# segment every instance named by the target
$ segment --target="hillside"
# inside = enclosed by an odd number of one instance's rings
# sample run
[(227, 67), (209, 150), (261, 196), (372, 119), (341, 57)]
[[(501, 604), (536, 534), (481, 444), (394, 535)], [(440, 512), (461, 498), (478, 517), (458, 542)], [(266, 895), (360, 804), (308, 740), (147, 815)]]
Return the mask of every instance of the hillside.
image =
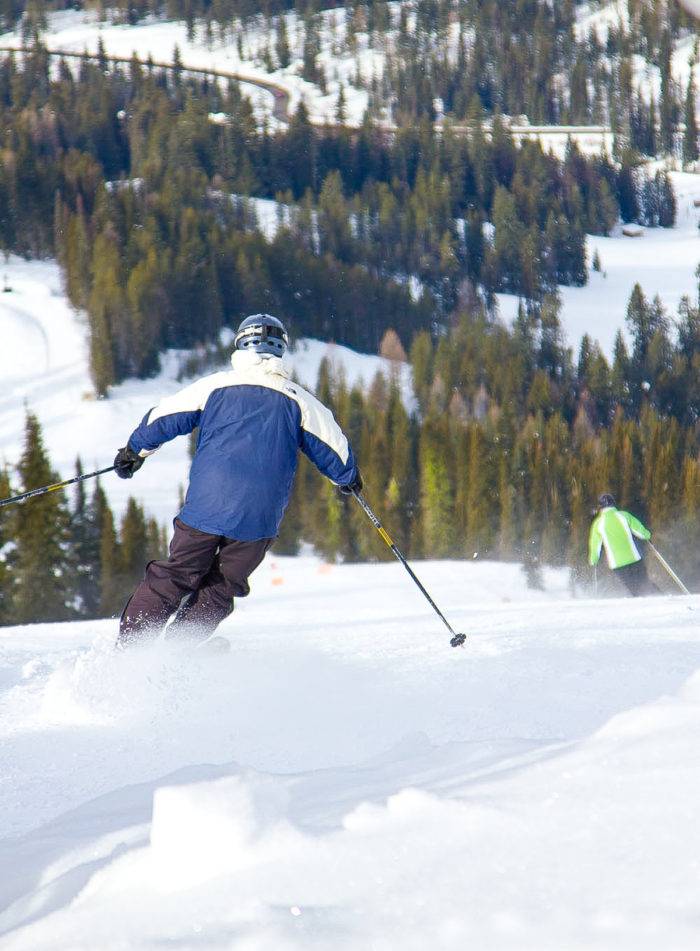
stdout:
[[(625, 318), (632, 288), (638, 282), (650, 299), (658, 295), (669, 316), (673, 319), (683, 295), (694, 301), (698, 298), (698, 280), (696, 273), (700, 260), (700, 209), (695, 203), (700, 200), (700, 175), (673, 171), (671, 177), (678, 201), (678, 212), (676, 226), (670, 229), (640, 229), (641, 237), (624, 237), (621, 225), (609, 236), (589, 235), (587, 239), (589, 263), (597, 251), (601, 262), (602, 272), (589, 271), (588, 284), (583, 288), (560, 286), (562, 324), (568, 344), (576, 350), (582, 336), (587, 333), (597, 340), (608, 358), (612, 357), (615, 337), (619, 329), (626, 333)], [(518, 298), (511, 295), (497, 295), (502, 319), (513, 319), (517, 312)]]
[[(14, 256), (0, 266), (0, 277), (8, 291), (0, 295), (0, 335), (5, 343), (0, 352), (0, 376), (4, 383), (0, 399), (0, 465), (14, 465), (21, 454), (26, 406), (38, 415), (52, 462), (63, 478), (72, 477), (76, 458), (79, 454), (86, 471), (110, 465), (116, 453), (146, 412), (163, 397), (186, 385), (180, 373), (191, 353), (183, 351), (168, 351), (160, 375), (150, 380), (130, 380), (114, 388), (106, 400), (95, 399), (88, 366), (85, 318), (71, 309), (63, 293), (59, 269), (54, 262), (23, 261)], [(164, 446), (133, 481), (125, 482), (109, 475), (102, 481), (111, 504), (121, 516), (129, 496), (135, 497), (160, 524), (169, 524), (178, 510), (179, 492), (187, 486), (189, 463), (187, 440), (181, 439)], [(350, 386), (361, 383), (367, 387), (378, 372), (392, 373), (388, 362), (377, 356), (358, 354), (339, 346), (303, 338), (285, 359), (298, 380), (313, 391), (322, 359), (327, 359), (338, 374), (342, 374)], [(409, 367), (405, 366), (402, 375), (404, 396), (410, 410), (413, 401)], [(223, 335), (230, 344), (232, 334)]]
[(700, 790), (696, 751), (700, 726), (697, 597), (605, 602), (567, 600), (565, 574), (548, 573), (546, 593), (527, 593), (518, 567), (442, 562), (417, 565), (421, 576), (456, 626), (470, 633), (466, 648), (455, 651), (399, 565), (334, 567), (306, 558), (268, 560), (253, 578), (253, 593), (221, 630), (233, 640), (233, 654), (213, 657), (158, 645), (123, 656), (110, 652), (115, 622), (2, 629), (0, 636), (1, 863), (13, 873), (0, 877), (2, 951), (150, 950), (167, 944), (188, 949), (395, 949), (453, 951), (468, 944), (489, 949), (692, 949), (696, 945), (698, 912), (696, 803)]
[[(284, 95), (284, 118), (287, 122), (303, 100), (311, 122), (320, 128), (336, 121), (338, 91), (343, 86), (345, 98), (345, 118), (349, 127), (360, 126), (368, 101), (366, 88), (352, 84), (361, 75), (384, 75), (388, 53), (397, 41), (396, 28), (386, 30), (381, 42), (366, 32), (359, 31), (353, 56), (345, 49), (346, 11), (333, 8), (320, 14), (318, 59), (328, 77), (324, 88), (304, 77), (303, 41), (308, 25), (293, 11), (284, 17), (290, 45), (290, 65), (272, 70), (263, 62), (270, 43), (265, 21), (255, 18), (227, 33), (208, 32), (204, 20), (191, 24), (150, 16), (134, 24), (119, 22), (117, 13), (102, 21), (93, 11), (68, 10), (50, 13), (42, 37), (48, 49), (71, 53), (96, 52), (100, 44), (106, 55), (128, 59), (132, 54), (164, 64), (171, 63), (176, 46), (183, 68), (210, 69), (239, 77), (243, 94), (252, 98), (257, 125), (265, 119), (271, 132), (280, 127), (279, 95)], [(615, 333), (622, 327), (631, 289), (638, 280), (649, 300), (658, 295), (672, 318), (683, 295), (696, 296), (695, 268), (700, 260), (697, 224), (700, 214), (694, 203), (700, 196), (700, 177), (678, 171), (671, 176), (679, 205), (675, 229), (644, 228), (643, 239), (624, 238), (619, 224), (608, 234), (589, 234), (586, 240), (587, 272), (584, 267), (585, 287), (558, 284), (562, 303), (561, 322), (569, 343), (575, 351), (584, 332), (599, 340), (604, 353), (611, 358)], [(578, 43), (607, 41), (611, 30), (632, 29), (627, 5), (616, 0), (607, 4), (578, 4), (574, 35)], [(634, 82), (641, 95), (659, 102), (661, 83), (659, 67), (636, 55), (632, 58)], [(674, 42), (671, 63), (673, 79), (680, 91), (687, 85), (694, 38), (685, 29)], [(270, 242), (276, 233), (273, 202), (254, 200), (260, 230)], [(497, 297), (502, 315), (509, 320), (516, 314), (519, 296), (500, 292)], [(391, 4), (393, 27), (399, 8), (408, 10), (408, 24), (416, 29), (414, 4)], [(0, 36), (0, 47), (13, 47), (23, 43), (20, 30)], [(589, 270), (596, 250), (603, 266), (600, 274)], [(389, 279), (406, 279), (383, 261)], [(464, 229), (465, 221), (452, 221), (449, 228)], [(217, 113), (210, 118), (221, 122), (227, 117)], [(454, 43), (455, 23), (448, 32)], [(648, 166), (654, 169), (664, 166), (662, 161)], [(413, 274), (414, 287), (424, 289)], [(347, 210), (338, 208), (339, 217)], [(490, 221), (484, 227), (493, 231)]]
[[(148, 409), (195, 378), (227, 366), (238, 321), (262, 310), (282, 318), (293, 340), (284, 361), (335, 416), (362, 471), (363, 492), (465, 645), (453, 650), (447, 631), (359, 506), (302, 457), (278, 537), (211, 643), (160, 638), (116, 651), (117, 620), (149, 561), (162, 558), (189, 475), (191, 440), (168, 442), (127, 482), (114, 474), (0, 510), (0, 951), (696, 951), (700, 918), (700, 637), (700, 128), (697, 115), (698, 53), (695, 25), (670, 0), (108, 0), (0, 0), (0, 499), (75, 473), (106, 467)], [(200, 475), (216, 509), (229, 503), (220, 473), (253, 491), (255, 509), (274, 512), (278, 424), (258, 403), (247, 416), (257, 376), (230, 415), (197, 414), (214, 464)], [(640, 543), (658, 596), (623, 600), (620, 574), (588, 565), (589, 528), (603, 491), (640, 519), (693, 594), (680, 596), (651, 545)], [(301, 414), (308, 441), (326, 458), (327, 419)], [(227, 464), (227, 438), (244, 450)]]

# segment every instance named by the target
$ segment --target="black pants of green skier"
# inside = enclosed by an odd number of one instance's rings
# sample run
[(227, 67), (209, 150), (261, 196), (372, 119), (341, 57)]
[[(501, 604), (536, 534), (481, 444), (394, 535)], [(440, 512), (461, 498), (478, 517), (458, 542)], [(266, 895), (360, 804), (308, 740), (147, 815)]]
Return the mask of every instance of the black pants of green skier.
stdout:
[(629, 565), (615, 569), (615, 575), (624, 585), (631, 596), (636, 597), (660, 593), (656, 585), (649, 579), (646, 566), (642, 559)]

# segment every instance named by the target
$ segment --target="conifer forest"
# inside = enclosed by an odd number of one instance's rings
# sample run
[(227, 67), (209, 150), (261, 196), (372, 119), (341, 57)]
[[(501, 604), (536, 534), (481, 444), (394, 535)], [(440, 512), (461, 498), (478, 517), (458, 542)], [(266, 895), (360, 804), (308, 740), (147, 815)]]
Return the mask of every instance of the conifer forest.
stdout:
[[(577, 590), (590, 584), (586, 539), (597, 497), (605, 490), (645, 521), (693, 590), (700, 588), (700, 290), (673, 314), (635, 285), (612, 359), (591, 336), (565, 341), (559, 288), (586, 285), (592, 268), (586, 236), (608, 236), (620, 223), (671, 229), (678, 213), (669, 167), (695, 169), (699, 156), (693, 78), (683, 87), (670, 70), (673, 43), (694, 29), (679, 5), (660, 0), (629, 0), (629, 28), (578, 37), (575, 0), (445, 0), (326, 2), (315, 0), (140, 0), (92, 5), (117, 22), (135, 24), (149, 15), (185, 20), (189, 29), (235, 42), (242, 30), (264, 31), (271, 70), (292, 56), (284, 15), (295, 11), (303, 25), (303, 76), (320, 85), (326, 81), (317, 54), (330, 9), (345, 10), (337, 47), (351, 51), (360, 32), (387, 55), (384, 73), (362, 78), (370, 104), (359, 128), (347, 126), (342, 89), (333, 123), (313, 123), (302, 99), (284, 124), (261, 122), (237, 82), (186, 71), (175, 49), (168, 68), (138, 58), (118, 63), (104, 53), (72, 59), (50, 54), (42, 38), (50, 12), (82, 3), (0, 0), (1, 29), (22, 28), (27, 45), (22, 53), (0, 52), (0, 252), (59, 261), (68, 300), (84, 316), (95, 395), (104, 399), (123, 380), (156, 376), (167, 349), (190, 350), (192, 375), (218, 370), (226, 358), (221, 333), (249, 314), (264, 311), (284, 319), (294, 340), (309, 336), (410, 365), (415, 399), (409, 406), (393, 370), (359, 389), (322, 363), (317, 388), (356, 448), (368, 493), (403, 551), (412, 558), (483, 558), (522, 562), (534, 587), (542, 565), (569, 566)], [(0, 624), (117, 614), (145, 563), (165, 552), (164, 530), (133, 500), (117, 526), (101, 483), (0, 511)], [(393, 557), (365, 525), (363, 513), (303, 463), (275, 551), (293, 555), (305, 542), (329, 560), (368, 561)], [(571, 140), (563, 157), (510, 135), (509, 121), (519, 115), (535, 124), (610, 127), (614, 153), (590, 156)], [(24, 454), (0, 472), (0, 498), (55, 480), (37, 418), (28, 411)], [(639, 58), (660, 70), (659, 93), (648, 101), (635, 85), (632, 65)], [(518, 315), (512, 325), (500, 318), (496, 296), (518, 295)], [(275, 201), (277, 222), (272, 234), (258, 220), (258, 200)], [(40, 607), (31, 596), (38, 584), (46, 595)]]

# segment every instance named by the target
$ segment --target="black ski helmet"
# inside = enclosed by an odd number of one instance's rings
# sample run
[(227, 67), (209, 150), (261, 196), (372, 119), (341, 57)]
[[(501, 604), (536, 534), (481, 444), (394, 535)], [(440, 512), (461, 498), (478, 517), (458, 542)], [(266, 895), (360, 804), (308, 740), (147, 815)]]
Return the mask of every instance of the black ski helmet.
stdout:
[(253, 350), (258, 353), (282, 357), (289, 344), (288, 334), (282, 322), (270, 314), (255, 314), (244, 319), (237, 330), (234, 340), (235, 349), (242, 350)]
[(601, 495), (598, 501), (600, 510), (601, 509), (609, 507), (613, 507), (616, 505), (614, 497), (610, 494), (606, 493)]

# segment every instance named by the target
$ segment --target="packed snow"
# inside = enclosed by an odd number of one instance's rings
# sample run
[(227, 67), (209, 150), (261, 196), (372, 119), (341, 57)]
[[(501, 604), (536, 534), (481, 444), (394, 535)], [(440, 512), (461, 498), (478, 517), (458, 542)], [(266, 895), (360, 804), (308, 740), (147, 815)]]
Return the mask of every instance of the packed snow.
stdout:
[(470, 635), (465, 649), (452, 650), (446, 633), (399, 565), (330, 566), (310, 558), (268, 558), (252, 579), (252, 595), (220, 629), (233, 645), (228, 656), (160, 641), (127, 654), (112, 652), (115, 621), (48, 625), (0, 630), (0, 864), (0, 929), (3, 951), (185, 948), (327, 951), (455, 949), (694, 949), (700, 908), (697, 745), (700, 738), (699, 598), (663, 597), (636, 602), (570, 600), (565, 572), (547, 572), (545, 593), (529, 592), (517, 566), (474, 563), (417, 563), (417, 571), (453, 623)]

